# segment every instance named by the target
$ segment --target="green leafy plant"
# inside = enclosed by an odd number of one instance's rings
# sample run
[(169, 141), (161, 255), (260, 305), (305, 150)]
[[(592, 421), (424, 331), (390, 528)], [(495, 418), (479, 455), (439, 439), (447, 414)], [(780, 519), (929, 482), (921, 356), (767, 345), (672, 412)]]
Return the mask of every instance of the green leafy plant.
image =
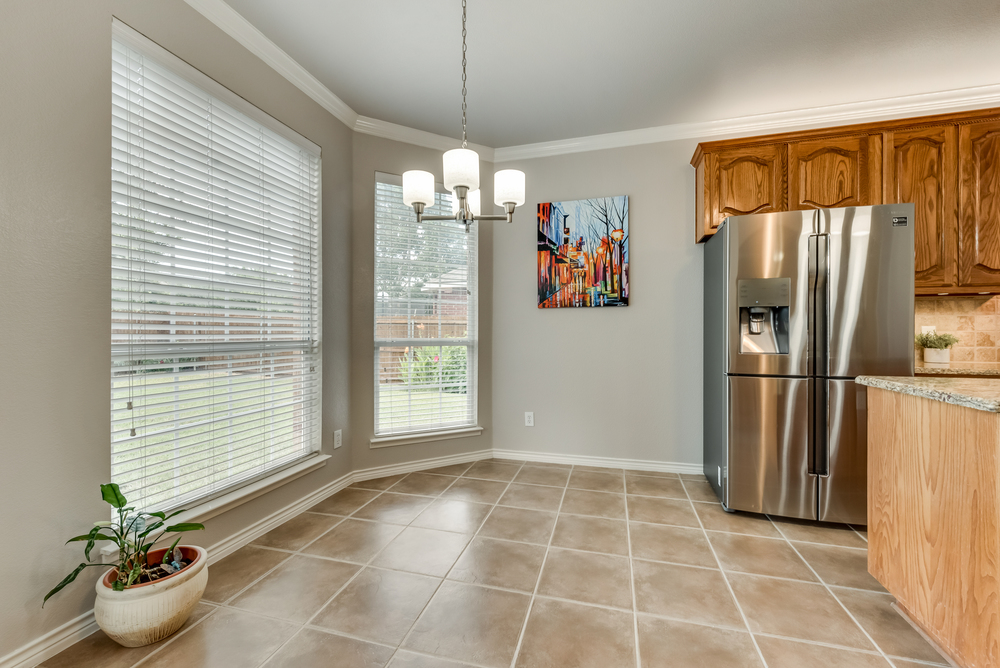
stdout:
[(939, 334), (935, 332), (928, 332), (915, 336), (915, 342), (923, 348), (938, 349), (948, 349), (960, 340), (952, 334)]
[(425, 388), (435, 390), (439, 384), (442, 391), (453, 394), (466, 394), (467, 352), (465, 346), (443, 346), (438, 355), (433, 352), (415, 351), (412, 360), (404, 357), (399, 359), (400, 377), (405, 383), (418, 389)]
[(112, 586), (113, 591), (121, 591), (131, 585), (153, 580), (154, 569), (168, 574), (180, 569), (168, 562), (179, 541), (179, 535), (164, 556), (163, 564), (151, 565), (147, 563), (149, 550), (168, 534), (205, 529), (200, 523), (182, 523), (167, 525), (167, 520), (183, 512), (179, 509), (168, 515), (162, 512), (135, 511), (134, 506), (128, 506), (128, 501), (116, 483), (101, 484), (102, 498), (117, 511), (117, 521), (100, 521), (86, 534), (72, 538), (66, 543), (87, 541), (83, 552), (87, 561), (81, 564), (44, 597), (43, 604), (51, 597), (76, 579), (85, 568), (93, 566), (107, 566), (107, 564), (91, 561), (91, 553), (97, 541), (103, 540), (112, 541), (118, 546), (117, 577)]

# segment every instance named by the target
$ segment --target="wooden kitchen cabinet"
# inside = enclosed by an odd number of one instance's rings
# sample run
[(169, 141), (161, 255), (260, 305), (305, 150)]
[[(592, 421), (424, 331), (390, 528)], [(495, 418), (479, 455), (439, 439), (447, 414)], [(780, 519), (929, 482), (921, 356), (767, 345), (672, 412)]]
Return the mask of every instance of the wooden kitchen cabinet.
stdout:
[(700, 212), (697, 241), (712, 235), (727, 216), (786, 211), (786, 146), (782, 144), (741, 147), (702, 155), (704, 159), (696, 164), (696, 177), (697, 207)]
[(884, 165), (885, 203), (913, 203), (915, 207), (914, 233), (915, 237), (915, 284), (918, 292), (934, 293), (958, 286), (958, 194), (956, 186), (958, 179), (958, 129), (955, 124), (914, 129), (889, 130), (884, 135)]
[(1000, 285), (1000, 120), (962, 125), (959, 130), (960, 182), (959, 188), (960, 210), (960, 224), (959, 281), (961, 286), (993, 291)]
[(872, 205), (882, 202), (881, 163), (882, 135), (863, 136), (822, 138), (793, 142), (788, 145), (789, 178), (788, 183), (789, 210)]
[(703, 143), (699, 144), (691, 163), (696, 169), (696, 243), (707, 241), (727, 216), (763, 212), (910, 202), (915, 205), (915, 286), (917, 294), (1000, 293), (1000, 108)]

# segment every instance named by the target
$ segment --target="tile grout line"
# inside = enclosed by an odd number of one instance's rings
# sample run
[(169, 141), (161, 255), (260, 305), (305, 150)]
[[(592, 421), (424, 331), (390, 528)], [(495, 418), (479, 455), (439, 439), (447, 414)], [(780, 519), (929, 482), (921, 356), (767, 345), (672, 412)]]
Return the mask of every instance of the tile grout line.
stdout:
[[(737, 598), (727, 575), (712, 543), (700, 515), (698, 514), (682, 479), (682, 486), (688, 496), (689, 503), (692, 503), (691, 509), (695, 514), (704, 537), (715, 559), (724, 582), (741, 617), (763, 667), (768, 668), (768, 664), (758, 644), (742, 606)], [(768, 523), (774, 524), (768, 519)], [(720, 501), (719, 506), (723, 507)]]
[[(317, 608), (316, 612), (312, 615), (287, 639), (276, 648), (258, 665), (262, 666), (266, 665), (269, 661), (299, 634), (303, 628), (311, 626), (314, 619), (340, 594), (363, 572), (368, 568), (373, 561), (388, 547), (403, 530), (399, 530), (401, 531), (378, 550), (363, 564), (358, 569), (354, 574), (325, 601), (322, 605)], [(300, 547), (293, 555), (303, 556), (307, 557), (312, 555), (307, 555), (301, 552), (316, 542), (342, 524), (348, 519), (353, 519), (358, 520), (361, 518), (353, 518), (353, 515), (362, 509), (368, 506), (405, 479), (413, 472), (410, 472), (384, 490), (373, 490), (369, 489), (366, 491), (377, 491), (378, 493), (368, 501), (364, 503), (353, 511), (340, 522), (339, 522), (316, 538)], [(428, 497), (424, 495), (411, 495), (414, 496), (420, 496), (437, 499), (448, 489), (457, 482), (460, 476), (457, 476), (450, 484), (435, 497)], [(236, 595), (227, 600), (233, 600), (249, 588), (247, 587)], [(431, 505), (432, 501), (424, 508), (420, 510), (410, 523), (424, 510)], [(378, 520), (372, 520), (372, 522), (378, 524)], [(409, 523), (403, 528), (409, 527)], [(357, 489), (367, 489), (365, 488), (354, 488)], [(280, 563), (285, 563), (287, 559)], [(349, 562), (340, 562), (343, 563), (351, 563)], [(394, 650), (393, 656), (396, 654)]]
[[(431, 501), (414, 516), (397, 534), (371, 556), (345, 583), (325, 602), (316, 611), (301, 627), (311, 626), (316, 617), (318, 617), (322, 611), (326, 609), (335, 598), (339, 595), (363, 572), (367, 569), (396, 538), (407, 528), (409, 528), (420, 514), (435, 502)], [(354, 514), (370, 504), (407, 478), (414, 472), (410, 472), (405, 475), (398, 481), (394, 483), (384, 490), (382, 490), (373, 498), (353, 511), (345, 520), (352, 518)], [(460, 480), (462, 475), (455, 477), (452, 482), (434, 497), (427, 497), (423, 495), (411, 495), (414, 496), (424, 496), (424, 498), (432, 498), (438, 501), (444, 493)], [(262, 666), (268, 661), (288, 643), (292, 638), (288, 638), (282, 645), (269, 655), (265, 662), (261, 664)], [(391, 662), (406, 636), (396, 645), (394, 651), (386, 665)], [(444, 581), (442, 578), (428, 600), (428, 604), (437, 592)], [(304, 549), (318, 540), (316, 539), (299, 549)], [(408, 573), (414, 575), (426, 577), (435, 577), (433, 576), (425, 576), (421, 574)], [(476, 463), (474, 462), (465, 470), (467, 471)], [(370, 520), (374, 523), (379, 524), (378, 520)], [(362, 518), (355, 518), (354, 519), (359, 520)], [(399, 525), (390, 525), (393, 526), (401, 526)], [(389, 524), (384, 522), (381, 524)], [(407, 635), (410, 633), (408, 629)]]
[(570, 480), (575, 467), (571, 466), (567, 474), (566, 485), (563, 487), (559, 505), (556, 510), (555, 518), (546, 547), (533, 590), (530, 596), (528, 606), (525, 613), (524, 620), (521, 625), (510, 664), (510, 668), (515, 668), (521, 650), (526, 629), (533, 609), (541, 579), (543, 574), (561, 512)]
[(894, 667), (895, 663), (890, 660), (878, 643), (877, 644), (868, 632), (835, 594), (827, 583), (819, 575), (808, 561), (801, 554), (792, 542), (786, 537), (779, 525), (772, 523), (795, 553), (806, 565), (826, 591), (837, 603), (844, 611), (876, 649), (889, 666)]
[[(510, 487), (516, 477), (524, 467), (525, 462), (521, 462), (517, 470), (498, 497), (496, 502), (491, 506), (490, 510), (463, 549), (444, 575), (435, 589), (396, 647), (396, 648), (386, 665), (390, 665), (404, 645), (438, 593), (457, 563), (471, 546), (499, 504), (500, 500)], [(443, 657), (436, 657), (448, 660), (452, 659)], [(480, 460), (484, 462), (493, 460)], [(489, 482), (502, 482), (493, 480)]]
[[(639, 643), (637, 605), (634, 566), (631, 540), (630, 525), (630, 517), (628, 499), (628, 483), (626, 477), (624, 481), (625, 489), (625, 518), (626, 536), (628, 548), (628, 559), (630, 574), (630, 582), (632, 602), (632, 613), (634, 632), (634, 639), (636, 668), (642, 668), (642, 664)], [(686, 490), (681, 482), (682, 489)]]
[[(365, 570), (369, 563), (375, 559), (392, 541), (391, 539), (381, 548), (374, 553), (365, 564), (359, 566), (356, 572), (349, 577), (341, 587), (340, 587), (303, 623), (299, 627), (292, 635), (283, 642), (278, 645), (258, 666), (264, 666), (277, 654), (295, 638), (302, 630), (308, 626), (312, 626), (312, 621), (341, 593)], [(302, 556), (308, 556), (302, 554), (301, 550), (306, 548), (314, 543), (331, 531), (344, 522), (342, 521), (312, 541), (310, 541), (301, 547), (295, 554)], [(368, 501), (352, 511), (351, 515), (367, 506), (383, 495), (388, 490), (382, 490)], [(350, 518), (350, 515), (343, 520), (345, 521)]]
[[(165, 647), (198, 626), (207, 619), (217, 612), (214, 609), (208, 613), (194, 623), (169, 636), (161, 646), (155, 649), (147, 655), (130, 664), (130, 668), (137, 666), (152, 656), (158, 653)], [(214, 608), (221, 607), (211, 603), (204, 603), (210, 605)]]

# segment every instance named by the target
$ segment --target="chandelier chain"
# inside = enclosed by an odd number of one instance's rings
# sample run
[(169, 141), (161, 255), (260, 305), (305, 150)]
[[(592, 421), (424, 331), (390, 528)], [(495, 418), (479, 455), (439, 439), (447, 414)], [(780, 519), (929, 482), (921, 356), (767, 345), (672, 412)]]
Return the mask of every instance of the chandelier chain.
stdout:
[(466, 41), (467, 32), (466, 27), (466, 0), (462, 0), (462, 95), (462, 126), (463, 130), (462, 147), (467, 149), (466, 116), (467, 107), (466, 100), (467, 91), (466, 86), (466, 68), (467, 64), (466, 53), (467, 48)]

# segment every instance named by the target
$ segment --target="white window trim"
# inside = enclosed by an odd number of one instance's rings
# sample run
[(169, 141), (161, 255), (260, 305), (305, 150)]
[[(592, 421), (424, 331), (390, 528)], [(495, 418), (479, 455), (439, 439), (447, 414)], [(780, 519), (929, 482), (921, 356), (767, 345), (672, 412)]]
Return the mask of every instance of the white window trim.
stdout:
[(470, 437), (482, 435), (483, 427), (478, 426), (468, 427), (457, 429), (446, 429), (436, 430), (419, 433), (408, 433), (399, 435), (371, 437), (370, 442), (370, 448), (373, 449), (418, 443)]
[[(374, 449), (419, 443), (477, 436), (482, 434), (483, 428), (479, 423), (479, 334), (479, 292), (477, 275), (475, 340), (469, 344), (469, 349), (473, 352), (475, 361), (469, 373), (468, 383), (475, 387), (474, 411), (476, 424), (458, 427), (444, 427), (385, 435), (373, 435), (369, 440), (369, 448)], [(373, 335), (373, 353), (376, 370), (373, 379), (373, 408), (374, 414), (373, 430), (377, 429), (379, 394), (378, 396), (377, 344)], [(375, 171), (376, 190), (378, 182), (402, 187), (402, 179), (401, 175)], [(435, 192), (441, 194), (451, 194), (441, 183), (435, 182)], [(433, 343), (438, 340), (422, 340), (417, 341), (401, 340), (408, 345), (419, 343)], [(373, 239), (372, 250), (373, 267), (377, 265), (376, 246)], [(376, 305), (375, 279), (373, 273), (372, 292), (372, 304)], [(478, 260), (476, 264), (478, 270)]]
[[(220, 496), (212, 498), (176, 516), (173, 522), (203, 522), (211, 518), (224, 513), (312, 472), (324, 467), (331, 456), (319, 452), (293, 463), (254, 482), (234, 489)], [(100, 549), (102, 563), (117, 563), (118, 547), (114, 544), (108, 544)]]
[[(321, 147), (134, 29), (116, 17), (112, 17), (112, 37), (153, 58), (163, 67), (168, 69), (271, 130), (322, 158)], [(321, 379), (318, 388), (317, 400), (320, 407), (320, 424), (311, 453), (280, 468), (215, 495), (206, 496), (195, 506), (178, 515), (178, 522), (201, 522), (230, 510), (325, 466), (331, 455), (323, 454), (323, 438), (324, 430), (322, 426), (323, 383)], [(322, 333), (323, 311), (322, 253), (323, 243), (322, 213), (323, 209), (322, 162), (320, 162), (317, 204), (320, 217), (317, 233), (320, 266), (317, 290), (317, 317)], [(102, 559), (110, 564), (118, 554), (115, 545), (101, 548)], [(322, 372), (323, 364), (321, 333), (319, 365)]]

